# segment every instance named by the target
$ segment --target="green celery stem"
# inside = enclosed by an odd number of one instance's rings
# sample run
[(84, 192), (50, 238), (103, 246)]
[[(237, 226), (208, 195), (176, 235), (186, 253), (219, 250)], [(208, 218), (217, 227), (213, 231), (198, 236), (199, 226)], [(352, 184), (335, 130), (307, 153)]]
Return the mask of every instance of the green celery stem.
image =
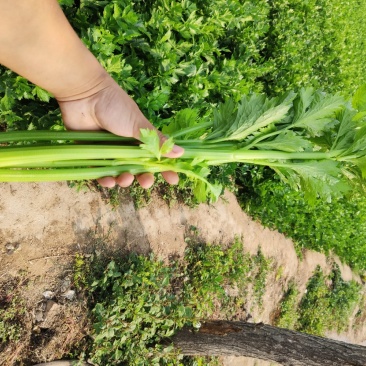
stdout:
[[(141, 149), (137, 146), (91, 145), (52, 145), (41, 147), (9, 147), (3, 148), (0, 154), (0, 167), (11, 167), (20, 164), (24, 165), (28, 163), (33, 164), (39, 162), (44, 162), (91, 159), (142, 159), (146, 158), (155, 159), (154, 155), (148, 151)], [(340, 151), (324, 152), (306, 152), (292, 153), (276, 151), (244, 150), (216, 150), (190, 149), (188, 145), (185, 148), (185, 153), (180, 159), (188, 159), (201, 158), (205, 160), (216, 160), (244, 162), (248, 160), (252, 161), (257, 160), (320, 160), (333, 158), (339, 155)]]

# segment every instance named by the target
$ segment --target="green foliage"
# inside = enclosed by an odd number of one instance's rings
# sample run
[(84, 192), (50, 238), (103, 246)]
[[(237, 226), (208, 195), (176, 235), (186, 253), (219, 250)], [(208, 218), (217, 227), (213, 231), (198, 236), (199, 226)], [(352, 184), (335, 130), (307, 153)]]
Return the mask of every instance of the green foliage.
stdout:
[[(250, 90), (255, 85), (253, 76), (263, 74), (263, 68), (251, 64), (252, 53), (258, 54), (264, 43), (255, 44), (252, 40), (257, 40), (265, 34), (267, 5), (264, 1), (256, 5), (241, 5), (239, 1), (231, 0), (229, 4), (222, 0), (216, 0), (215, 4), (199, 1), (168, 2), (161, 0), (145, 2), (139, 0), (133, 4), (124, 0), (109, 2), (85, 1), (73, 12), (66, 9), (72, 23), (87, 45), (106, 69), (122, 86), (132, 94), (147, 116), (159, 126), (161, 118), (170, 117), (172, 113), (188, 106), (206, 106), (214, 99), (224, 100), (227, 96), (239, 95)], [(247, 51), (246, 57), (240, 59)]]
[(22, 280), (19, 278), (13, 278), (4, 283), (0, 288), (0, 352), (6, 347), (8, 343), (13, 342), (15, 343), (19, 341), (23, 333), (23, 330), (25, 318), (24, 317), (27, 311), (23, 300), (19, 292), (18, 285)]
[[(262, 272), (258, 267), (268, 263), (262, 256), (253, 258), (243, 253), (243, 244), (236, 240), (232, 245), (225, 249), (218, 245), (191, 244), (187, 249), (183, 260), (176, 260), (166, 264), (152, 256), (145, 256), (130, 254), (101, 267), (104, 260), (100, 257), (94, 257), (85, 267), (85, 258), (77, 258), (74, 278), (80, 279), (79, 268), (85, 268), (88, 285), (83, 288), (90, 292), (90, 305), (92, 309), (94, 326), (93, 340), (90, 346), (89, 357), (98, 364), (120, 364), (124, 362), (130, 365), (149, 365), (154, 364), (165, 365), (215, 365), (215, 359), (209, 360), (202, 358), (183, 358), (172, 348), (170, 337), (180, 328), (185, 325), (200, 327), (200, 320), (210, 317), (214, 312), (219, 311), (227, 316), (232, 313), (245, 301), (246, 289), (249, 283), (255, 284), (258, 280), (249, 274)], [(227, 288), (238, 288), (240, 295), (232, 299), (226, 292)], [(192, 228), (193, 240), (197, 240), (198, 233)]]
[(190, 308), (180, 304), (175, 300), (170, 285), (173, 274), (172, 270), (159, 261), (141, 256), (131, 255), (127, 260), (118, 265), (114, 262), (109, 263), (102, 278), (93, 282), (92, 287), (94, 294), (101, 301), (95, 304), (93, 312), (95, 320), (94, 327), (95, 333), (93, 354), (92, 358), (94, 362), (105, 364), (118, 364), (124, 361), (131, 365), (146, 364), (159, 364), (162, 355), (174, 352), (170, 346), (165, 347), (161, 345), (161, 340), (171, 336), (175, 330), (183, 326), (185, 322), (193, 322), (194, 318)]
[(280, 307), (279, 315), (275, 321), (275, 325), (279, 327), (294, 330), (299, 318), (298, 310), (299, 296), (299, 291), (294, 283), (291, 283), (288, 288), (281, 302)]
[(363, 62), (364, 54), (363, 40), (366, 29), (364, 22), (359, 20), (366, 7), (364, 3), (356, 1), (349, 1), (310, 0), (305, 2), (296, 0), (285, 1), (271, 0), (269, 19), (270, 23), (270, 29), (267, 40), (266, 55), (273, 65), (273, 71), (263, 78), (267, 83), (267, 92), (276, 93), (302, 86), (312, 86), (330, 91), (341, 91), (347, 94), (354, 92), (356, 86), (365, 82), (365, 66)]
[(339, 333), (348, 329), (350, 317), (354, 311), (355, 307), (358, 306), (362, 309), (362, 296), (361, 285), (353, 281), (345, 281), (342, 279), (340, 269), (335, 263), (333, 269), (330, 275), (325, 275), (319, 266), (312, 277), (309, 279), (305, 293), (301, 300), (299, 297), (299, 292), (295, 284), (291, 283), (281, 302), (278, 316), (275, 322), (277, 326), (316, 335), (323, 336), (327, 330), (334, 330)]
[(74, 260), (73, 273), (73, 283), (76, 289), (78, 290), (82, 290), (88, 286), (88, 278), (90, 269), (89, 268), (89, 264), (85, 257), (82, 254), (76, 253)]
[(263, 296), (266, 290), (266, 286), (267, 276), (270, 270), (271, 260), (265, 258), (261, 250), (259, 248), (257, 255), (253, 257), (253, 267), (252, 274), (253, 280), (254, 297), (260, 307), (263, 303)]
[(357, 270), (366, 270), (366, 200), (364, 194), (358, 193), (346, 198), (334, 200), (328, 203), (317, 199), (311, 206), (304, 197), (303, 193), (292, 190), (289, 186), (283, 183), (267, 169), (249, 169), (243, 166), (237, 174), (237, 180), (241, 188), (239, 193), (243, 208), (255, 218), (260, 220), (264, 225), (277, 230), (292, 238), (295, 243), (298, 253), (301, 254), (302, 248), (312, 249), (326, 254), (335, 253), (345, 262)]
[(243, 246), (241, 242), (235, 241), (232, 246), (224, 250), (221, 246), (215, 245), (195, 245), (191, 246), (187, 249), (185, 254), (186, 270), (189, 275), (189, 282), (187, 281), (184, 286), (184, 292), (186, 299), (189, 303), (193, 303), (198, 317), (204, 317), (210, 314), (213, 310), (217, 300), (225, 300), (227, 296), (225, 290), (225, 286), (233, 287), (237, 285), (239, 289), (244, 289), (248, 282), (248, 274), (253, 265), (253, 260), (247, 255), (243, 254)]
[[(347, 94), (353, 93), (357, 86), (366, 82), (364, 41), (365, 25), (362, 18), (366, 5), (356, 0), (349, 2), (344, 0), (274, 1), (204, 0), (169, 1), (164, 0), (136, 1), (132, 3), (125, 0), (102, 1), (98, 0), (59, 0), (60, 4), (74, 28), (88, 47), (117, 82), (133, 96), (149, 119), (160, 127), (180, 110), (190, 107), (208, 110), (210, 105), (232, 98), (236, 101), (249, 92), (266, 90), (270, 95), (303, 86), (312, 86), (330, 91), (341, 91)], [(5, 124), (7, 129), (62, 129), (61, 118), (55, 102), (49, 94), (11, 72), (0, 67), (0, 122)]]
[(362, 21), (364, 13), (366, 9), (366, 4), (361, 1), (352, 1), (352, 3), (344, 0), (338, 1), (329, 1), (323, 8), (326, 13), (325, 23), (325, 27), (332, 29), (333, 37), (328, 37), (328, 46), (324, 50), (333, 49), (336, 56), (332, 61), (338, 68), (331, 73), (328, 72), (326, 63), (322, 68), (324, 75), (326, 72), (329, 76), (328, 84), (331, 85), (333, 90), (341, 90), (352, 95), (358, 86), (366, 82), (366, 66), (363, 61), (365, 58), (364, 36), (366, 33), (366, 23)]
[(334, 265), (334, 268), (330, 276), (325, 276), (319, 266), (315, 273), (308, 283), (307, 290), (300, 303), (299, 308), (299, 319), (296, 325), (296, 330), (316, 335), (323, 336), (326, 330), (335, 330), (339, 332), (347, 329), (350, 317), (355, 307), (361, 299), (361, 285), (353, 281), (347, 282), (342, 279), (338, 265)]
[(334, 264), (333, 270), (329, 277), (331, 282), (329, 298), (329, 306), (331, 314), (331, 318), (334, 323), (333, 327), (338, 333), (346, 330), (348, 326), (350, 316), (351, 316), (356, 305), (360, 304), (362, 293), (362, 286), (358, 283), (354, 281), (347, 281), (343, 280), (339, 267)]
[(193, 192), (193, 186), (192, 182), (183, 178), (182, 175), (177, 185), (169, 185), (159, 174), (156, 178), (151, 188), (147, 189), (142, 188), (136, 181), (128, 188), (128, 194), (133, 200), (135, 207), (138, 208), (145, 207), (151, 203), (153, 195), (155, 194), (162, 198), (168, 205), (172, 206), (176, 203), (185, 205), (189, 207), (193, 207), (197, 206), (197, 202), (194, 197)]

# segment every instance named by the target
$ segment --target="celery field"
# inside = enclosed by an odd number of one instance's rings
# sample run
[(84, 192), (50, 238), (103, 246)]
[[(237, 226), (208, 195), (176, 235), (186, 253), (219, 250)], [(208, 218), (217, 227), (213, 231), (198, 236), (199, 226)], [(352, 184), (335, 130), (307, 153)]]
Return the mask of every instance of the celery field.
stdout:
[[(127, 156), (113, 155), (117, 149), (99, 147), (108, 155), (95, 156), (95, 147), (76, 162), (66, 157), (75, 155), (75, 150), (67, 153), (68, 143), (39, 146), (38, 142), (33, 146), (39, 154), (32, 158), (28, 152), (32, 142), (42, 140), (62, 140), (46, 133), (61, 133), (64, 129), (57, 104), (48, 93), (4, 68), (0, 68), (0, 123), (4, 145), (0, 157), (0, 181), (90, 179), (127, 170), (136, 173), (144, 171), (158, 172), (170, 168), (182, 174), (179, 188), (198, 201), (216, 200), (226, 187), (235, 190), (243, 208), (266, 225), (277, 229), (294, 239), (299, 249), (310, 248), (327, 253), (334, 253), (358, 271), (366, 271), (366, 200), (362, 180), (365, 175), (365, 111), (366, 57), (364, 43), (366, 28), (363, 16), (366, 12), (366, 4), (358, 1), (327, 0), (251, 1), (228, 0), (172, 1), (161, 0), (139, 1), (89, 1), (59, 0), (75, 30), (109, 73), (134, 99), (153, 124), (187, 149), (186, 159), (174, 163), (160, 157), (169, 147), (169, 142), (160, 152), (156, 136), (145, 134), (142, 149), (132, 146), (125, 148)], [(101, 165), (100, 159), (109, 159), (106, 167)], [(66, 141), (80, 138), (67, 136)]]

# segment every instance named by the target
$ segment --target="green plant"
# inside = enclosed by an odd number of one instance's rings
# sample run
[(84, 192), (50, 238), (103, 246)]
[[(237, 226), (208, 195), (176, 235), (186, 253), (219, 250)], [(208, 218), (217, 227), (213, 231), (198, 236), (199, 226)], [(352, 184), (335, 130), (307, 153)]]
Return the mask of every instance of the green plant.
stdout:
[(355, 1), (348, 3), (344, 1), (312, 0), (302, 2), (295, 0), (284, 1), (274, 0), (270, 2), (270, 12), (268, 18), (271, 30), (267, 33), (265, 55), (273, 66), (272, 70), (260, 79), (266, 81), (267, 92), (276, 93), (297, 87), (311, 86), (323, 88), (328, 91), (342, 91), (348, 94), (353, 93), (358, 84), (365, 83), (365, 67), (361, 61), (364, 50), (361, 51), (358, 45), (362, 45), (362, 38), (366, 27), (359, 22), (360, 15), (365, 9), (365, 4)]
[(349, 325), (350, 317), (353, 313), (356, 306), (362, 307), (362, 298), (361, 285), (353, 281), (343, 281), (340, 270), (338, 266), (334, 264), (332, 271), (329, 275), (325, 275), (319, 266), (309, 280), (305, 293), (301, 299), (299, 297), (299, 291), (293, 282), (291, 283), (281, 302), (278, 315), (275, 322), (277, 326), (304, 332), (316, 335), (323, 336), (327, 330), (334, 330), (338, 332), (346, 331)]
[(260, 248), (258, 249), (257, 255), (253, 256), (252, 261), (253, 259), (252, 270), (253, 274), (252, 275), (253, 279), (252, 280), (253, 283), (254, 297), (258, 305), (261, 306), (263, 305), (263, 296), (266, 290), (266, 286), (267, 276), (270, 270), (271, 260), (266, 258), (263, 254)]
[(362, 297), (362, 288), (360, 284), (354, 281), (347, 281), (343, 280), (339, 266), (334, 264), (332, 272), (330, 276), (331, 284), (329, 299), (329, 305), (332, 319), (334, 323), (334, 328), (337, 332), (341, 332), (347, 330), (349, 323), (349, 319), (357, 305), (361, 303)]
[(328, 203), (318, 199), (311, 204), (304, 198), (303, 192), (295, 191), (286, 184), (282, 182), (268, 169), (248, 169), (248, 167), (241, 167), (236, 174), (237, 183), (240, 188), (238, 197), (244, 210), (256, 219), (260, 220), (262, 224), (278, 231), (293, 239), (299, 257), (305, 248), (329, 254), (334, 253), (355, 270), (362, 271), (366, 265), (366, 198), (362, 192), (353, 194), (340, 199), (334, 199)]
[[(192, 110), (182, 110), (167, 128), (172, 137), (161, 146), (155, 130), (141, 130), (141, 146), (133, 146), (60, 144), (44, 146), (7, 146), (2, 148), (0, 163), (0, 177), (2, 181), (48, 181), (64, 179), (71, 180), (89, 178), (98, 178), (108, 175), (114, 176), (124, 172), (138, 173), (171, 170), (181, 173), (194, 182), (194, 195), (198, 201), (204, 201), (209, 197), (216, 201), (223, 187), (206, 179), (210, 172), (209, 167), (231, 163), (245, 163), (269, 166), (286, 182), (294, 188), (303, 190), (307, 199), (314, 202), (318, 196), (328, 201), (333, 197), (340, 197), (354, 186), (362, 184), (365, 168), (364, 163), (366, 151), (365, 130), (363, 123), (366, 107), (364, 100), (366, 88), (360, 88), (353, 98), (353, 108), (339, 96), (326, 95), (311, 89), (302, 89), (298, 94), (290, 92), (282, 97), (270, 98), (256, 94), (245, 96), (237, 106), (230, 100), (215, 109), (213, 121), (196, 121), (190, 118)], [(14, 132), (1, 135), (1, 141), (6, 142), (17, 140), (30, 141), (34, 140), (73, 139), (95, 141), (124, 142), (128, 139), (101, 132), (18, 133)], [(179, 159), (165, 159), (161, 157), (173, 148), (172, 136), (186, 151)]]
[(238, 287), (239, 291), (244, 295), (245, 289), (249, 282), (248, 275), (251, 268), (251, 257), (243, 253), (243, 244), (237, 239), (231, 246), (225, 249), (218, 245), (202, 244), (192, 245), (187, 248), (184, 259), (186, 268), (185, 271), (188, 275), (189, 281), (184, 282), (184, 290), (185, 298), (188, 303), (193, 304), (199, 317), (207, 316), (212, 312), (215, 307), (215, 303), (219, 301), (222, 307), (225, 308), (225, 302), (229, 299), (225, 292), (226, 287)]
[(81, 290), (85, 289), (88, 285), (88, 278), (90, 270), (89, 266), (89, 262), (86, 260), (85, 256), (79, 253), (76, 253), (74, 258), (73, 273), (73, 283), (75, 287), (77, 290)]
[(283, 328), (290, 329), (295, 329), (299, 316), (298, 311), (299, 295), (299, 291), (294, 283), (290, 283), (286, 292), (284, 295), (280, 305), (279, 314), (275, 321), (276, 326)]
[(176, 329), (182, 327), (185, 322), (195, 322), (190, 308), (178, 303), (171, 290), (170, 285), (173, 274), (172, 269), (166, 266), (161, 262), (153, 259), (135, 255), (130, 255), (128, 259), (118, 265), (114, 262), (110, 262), (103, 275), (100, 279), (94, 281), (92, 285), (93, 296), (99, 299), (94, 308), (93, 313), (95, 319), (94, 328), (95, 334), (93, 342), (92, 361), (100, 363), (117, 364), (123, 362), (133, 365), (142, 364), (158, 364), (163, 359), (164, 355), (168, 357), (173, 351), (171, 346), (162, 346), (162, 340), (172, 335)]
[(307, 287), (307, 291), (300, 302), (299, 309), (299, 318), (295, 329), (308, 333), (323, 336), (326, 330), (332, 330), (341, 331), (346, 329), (348, 325), (350, 316), (358, 303), (361, 299), (360, 285), (353, 281), (345, 282), (341, 277), (339, 268), (335, 264), (332, 273), (328, 276), (325, 275), (319, 266), (313, 276), (309, 281)]
[(24, 301), (19, 292), (19, 283), (23, 283), (21, 278), (13, 278), (1, 285), (0, 290), (0, 352), (10, 343), (16, 342), (21, 339), (23, 332), (23, 328), (25, 325), (25, 317), (27, 310)]
[(222, 312), (229, 311), (235, 304), (229, 301), (225, 291), (228, 286), (236, 286), (240, 289), (241, 297), (245, 296), (245, 288), (250, 280), (248, 274), (251, 267), (251, 258), (244, 254), (242, 245), (238, 240), (224, 250), (219, 245), (193, 245), (188, 247), (184, 259), (165, 264), (152, 256), (141, 256), (134, 254), (129, 254), (116, 261), (109, 262), (102, 270), (103, 257), (90, 257), (86, 271), (86, 258), (76, 258), (74, 277), (79, 278), (79, 273), (87, 274), (88, 285), (84, 287), (90, 294), (90, 305), (92, 309), (94, 328), (93, 339), (90, 345), (88, 355), (94, 362), (113, 365), (123, 362), (133, 365), (167, 364), (172, 365), (216, 365), (216, 359), (182, 357), (173, 349), (169, 339), (173, 333), (184, 325), (200, 326), (200, 320), (210, 316), (215, 311), (218, 303)]
[(178, 185), (171, 185), (167, 183), (161, 176), (157, 176), (152, 187), (148, 189), (144, 189), (135, 181), (128, 189), (129, 196), (132, 197), (135, 207), (138, 208), (145, 207), (151, 203), (153, 194), (156, 194), (165, 201), (171, 206), (175, 203), (183, 204), (189, 207), (195, 207), (197, 204), (192, 193), (194, 186), (189, 180), (186, 180), (182, 175)]

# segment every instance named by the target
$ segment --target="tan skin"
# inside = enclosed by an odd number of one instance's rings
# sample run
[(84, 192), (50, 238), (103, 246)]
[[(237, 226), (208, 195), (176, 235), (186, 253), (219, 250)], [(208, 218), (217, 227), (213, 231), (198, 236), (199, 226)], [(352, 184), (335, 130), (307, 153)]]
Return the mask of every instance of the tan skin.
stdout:
[[(52, 93), (58, 101), (65, 126), (71, 130), (107, 130), (117, 135), (139, 139), (141, 128), (155, 129), (142, 113), (134, 101), (118, 85), (108, 74), (81, 41), (71, 27), (58, 4), (57, 0), (0, 0), (0, 63)], [(116, 184), (126, 187), (133, 183), (134, 177), (129, 173), (124, 173), (117, 177), (106, 177), (98, 180), (103, 187), (112, 187)], [(142, 188), (148, 188), (154, 183), (154, 176), (149, 173), (145, 173), (136, 177)], [(179, 181), (176, 173), (168, 171), (161, 174), (168, 183), (175, 184)], [(165, 156), (172, 158), (180, 157), (185, 152), (180, 146), (174, 146), (173, 150)], [(162, 142), (166, 138), (159, 133)]]

